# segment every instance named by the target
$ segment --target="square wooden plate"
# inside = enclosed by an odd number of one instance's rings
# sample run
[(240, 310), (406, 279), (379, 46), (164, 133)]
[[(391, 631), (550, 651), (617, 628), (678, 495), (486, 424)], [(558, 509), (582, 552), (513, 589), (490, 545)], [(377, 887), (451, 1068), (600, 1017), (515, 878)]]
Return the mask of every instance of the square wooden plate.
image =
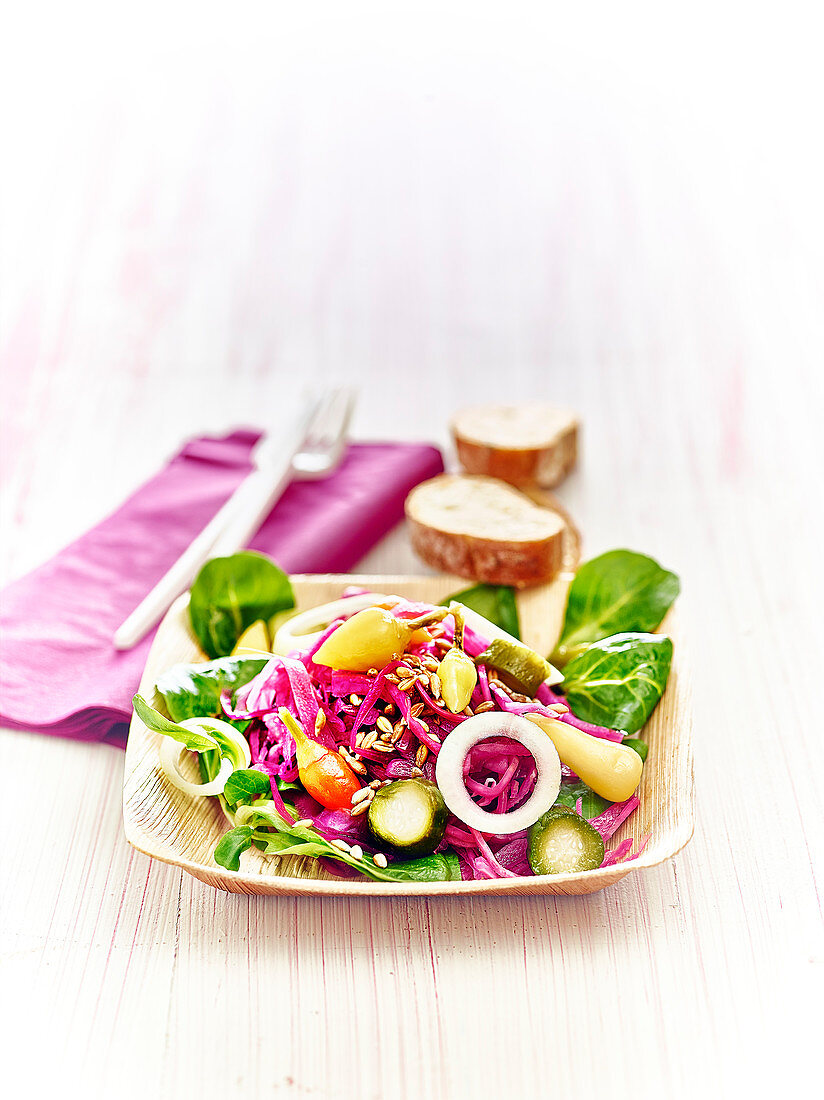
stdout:
[[(216, 799), (187, 796), (168, 782), (158, 763), (159, 736), (133, 717), (126, 754), (124, 788), (124, 823), (128, 842), (149, 856), (180, 867), (207, 884), (227, 891), (252, 894), (348, 895), (556, 894), (569, 895), (596, 892), (637, 870), (652, 867), (675, 855), (690, 840), (693, 830), (693, 754), (688, 675), (673, 613), (662, 626), (675, 640), (675, 658), (667, 689), (643, 734), (650, 749), (639, 793), (642, 805), (614, 837), (613, 844), (628, 834), (638, 838), (650, 833), (650, 842), (640, 859), (607, 868), (575, 874), (480, 881), (424, 883), (388, 883), (334, 878), (309, 858), (265, 856), (254, 849), (243, 855), (238, 873), (222, 869), (212, 859), (216, 843), (229, 826)], [(452, 577), (305, 575), (292, 578), (299, 610), (337, 599), (348, 584), (357, 584), (377, 591), (437, 603), (468, 582)], [(139, 691), (151, 700), (157, 676), (175, 663), (206, 660), (189, 628), (186, 596), (173, 605), (160, 627), (145, 668)], [(540, 652), (550, 653), (559, 632), (570, 574), (563, 574), (553, 584), (518, 594), (523, 639)]]

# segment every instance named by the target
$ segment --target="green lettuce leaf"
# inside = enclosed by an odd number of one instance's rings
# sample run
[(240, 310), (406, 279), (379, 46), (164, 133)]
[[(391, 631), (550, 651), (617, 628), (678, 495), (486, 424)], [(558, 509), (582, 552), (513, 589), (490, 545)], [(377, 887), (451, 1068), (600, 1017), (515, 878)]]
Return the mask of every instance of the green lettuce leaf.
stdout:
[(584, 564), (578, 569), (568, 594), (564, 624), (558, 646), (552, 658), (554, 664), (564, 664), (592, 643), (622, 632), (647, 632), (656, 630), (680, 590), (680, 582), (675, 574), (666, 570), (650, 557), (627, 550), (619, 549), (604, 554)]
[(213, 558), (202, 567), (191, 589), (189, 611), (191, 626), (204, 652), (212, 659), (229, 655), (246, 628), (259, 619), (267, 621), (278, 612), (295, 606), (294, 596), (288, 576), (267, 556), (251, 551), (244, 551), (228, 557)]
[(563, 686), (564, 695), (574, 714), (585, 721), (635, 734), (642, 728), (664, 691), (670, 670), (673, 648), (671, 640), (667, 636), (639, 633), (622, 633), (594, 643), (567, 664)]

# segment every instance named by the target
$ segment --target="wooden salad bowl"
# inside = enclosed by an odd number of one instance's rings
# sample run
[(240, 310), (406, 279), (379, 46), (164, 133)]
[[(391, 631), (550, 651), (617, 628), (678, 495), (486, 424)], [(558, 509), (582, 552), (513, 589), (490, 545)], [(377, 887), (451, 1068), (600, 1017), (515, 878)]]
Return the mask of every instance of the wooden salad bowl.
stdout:
[[(266, 856), (253, 848), (243, 855), (239, 872), (228, 871), (215, 863), (212, 855), (220, 836), (231, 827), (215, 798), (190, 797), (172, 785), (159, 767), (159, 736), (133, 716), (126, 753), (124, 785), (124, 824), (128, 843), (149, 856), (181, 868), (211, 886), (234, 893), (351, 896), (514, 894), (519, 895), (577, 895), (599, 891), (633, 872), (656, 866), (674, 856), (690, 839), (694, 829), (692, 723), (688, 675), (674, 612), (670, 612), (661, 629), (672, 636), (676, 650), (667, 689), (642, 734), (650, 749), (638, 793), (641, 805), (610, 841), (613, 846), (626, 836), (651, 839), (639, 859), (595, 870), (570, 874), (456, 882), (385, 882), (336, 878), (311, 858)], [(291, 578), (299, 611), (339, 598), (345, 586), (353, 584), (436, 604), (468, 583), (451, 576), (379, 576), (301, 575)], [(187, 611), (188, 596), (182, 596), (169, 610), (156, 635), (141, 681), (140, 692), (151, 701), (158, 676), (174, 664), (206, 661), (190, 629)], [(549, 585), (520, 592), (517, 597), (523, 640), (539, 652), (550, 653), (559, 634), (571, 573), (564, 573)]]

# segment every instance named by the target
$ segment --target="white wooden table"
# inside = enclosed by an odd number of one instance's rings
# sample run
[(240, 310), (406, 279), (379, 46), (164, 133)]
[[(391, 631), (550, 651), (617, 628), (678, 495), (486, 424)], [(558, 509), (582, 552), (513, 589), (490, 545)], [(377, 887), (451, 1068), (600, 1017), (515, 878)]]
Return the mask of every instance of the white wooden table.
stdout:
[[(620, 544), (650, 552), (681, 573), (696, 685), (698, 827), (692, 844), (669, 865), (587, 898), (370, 902), (225, 896), (126, 847), (120, 823), (121, 754), (115, 750), (2, 730), (0, 1074), (29, 1095), (253, 1097), (577, 1097), (790, 1095), (819, 1074), (822, 913), (821, 569), (823, 172), (815, 119), (814, 36), (715, 4), (685, 29), (658, 11), (571, 15), (536, 27), (477, 8), (408, 13), (341, 7), (213, 28), (188, 6), (115, 33), (108, 6), (91, 17), (73, 4), (44, 37), (31, 14), (2, 73), (19, 91), (5, 133), (0, 313), (3, 364), (2, 579), (21, 575), (108, 512), (190, 433), (261, 421), (295, 402), (302, 381), (342, 377), (361, 384), (356, 435), (444, 440), (448, 412), (475, 398), (553, 399), (579, 409), (585, 424), (583, 463), (561, 493), (583, 528), (587, 555)], [(401, 530), (361, 563), (368, 571), (418, 569)], [(47, 80), (30, 82), (25, 44), (35, 45)]]

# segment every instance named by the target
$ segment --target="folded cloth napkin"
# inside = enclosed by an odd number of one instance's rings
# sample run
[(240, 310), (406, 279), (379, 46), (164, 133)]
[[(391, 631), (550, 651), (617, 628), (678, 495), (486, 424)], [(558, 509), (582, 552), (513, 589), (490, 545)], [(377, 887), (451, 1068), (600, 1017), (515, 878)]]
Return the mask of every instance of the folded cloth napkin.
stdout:
[[(124, 745), (132, 702), (154, 633), (130, 651), (115, 651), (111, 635), (205, 525), (251, 469), (250, 454), (259, 434), (238, 430), (226, 437), (192, 439), (159, 474), (134, 493), (116, 512), (38, 569), (9, 585), (0, 595), (0, 724), (86, 740), (108, 740)], [(343, 572), (350, 568), (402, 518), (405, 495), (419, 482), (444, 470), (440, 451), (426, 444), (352, 443), (340, 467), (326, 480), (294, 482), (281, 498), (250, 545), (269, 554), (288, 572)]]

